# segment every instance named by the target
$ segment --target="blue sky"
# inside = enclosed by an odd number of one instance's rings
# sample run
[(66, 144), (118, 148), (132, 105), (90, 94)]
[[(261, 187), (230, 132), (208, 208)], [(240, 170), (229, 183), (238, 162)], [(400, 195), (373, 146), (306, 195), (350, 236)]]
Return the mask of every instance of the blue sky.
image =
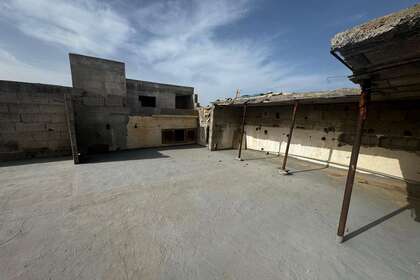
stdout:
[(92, 0), (0, 0), (0, 79), (71, 85), (68, 53), (73, 52), (118, 60), (126, 63), (127, 78), (194, 86), (201, 103), (205, 104), (218, 98), (233, 97), (238, 87), (244, 95), (269, 91), (310, 91), (354, 86), (345, 78), (350, 72), (329, 54), (330, 40), (336, 33), (374, 18), (414, 5), (418, 1), (400, 0), (396, 1), (386, 0), (319, 1), (243, 0), (138, 1), (110, 0), (106, 1)]

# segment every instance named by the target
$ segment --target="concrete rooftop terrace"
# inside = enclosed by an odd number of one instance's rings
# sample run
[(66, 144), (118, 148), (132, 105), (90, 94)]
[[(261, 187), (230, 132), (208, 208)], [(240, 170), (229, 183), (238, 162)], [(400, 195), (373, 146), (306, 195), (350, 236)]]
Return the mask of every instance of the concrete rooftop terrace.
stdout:
[(348, 225), (353, 236), (341, 245), (336, 241), (336, 228), (344, 187), (345, 171), (289, 159), (289, 167), (297, 172), (291, 176), (278, 175), (281, 158), (257, 152), (244, 151), (244, 162), (236, 161), (236, 150), (209, 152), (206, 148), (195, 146), (185, 146), (176, 148), (152, 149), (118, 152), (97, 156), (88, 163), (75, 166), (70, 158), (14, 162), (0, 168), (0, 279), (420, 279), (420, 224), (414, 221), (403, 194), (391, 189), (392, 182), (358, 174), (352, 200)]

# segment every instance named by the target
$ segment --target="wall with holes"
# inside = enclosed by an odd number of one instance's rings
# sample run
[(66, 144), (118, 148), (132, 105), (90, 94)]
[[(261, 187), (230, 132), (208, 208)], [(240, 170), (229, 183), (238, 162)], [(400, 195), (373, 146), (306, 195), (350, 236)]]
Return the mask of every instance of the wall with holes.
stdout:
[[(420, 101), (410, 100), (412, 101), (386, 102), (379, 102), (371, 103), (364, 132), (358, 165), (359, 170), (401, 178), (409, 180), (420, 181)], [(290, 155), (306, 160), (328, 163), (338, 166), (347, 167), (349, 162), (357, 118), (357, 104), (352, 102), (347, 104), (314, 104), (300, 105), (297, 112), (295, 129), (293, 133), (290, 150)], [(243, 146), (249, 149), (277, 153), (284, 153), (288, 135), (292, 110), (292, 106), (261, 107), (248, 107), (245, 130), (245, 139)], [(230, 137), (228, 127), (227, 131), (217, 132), (224, 137)], [(214, 120), (218, 123), (230, 123), (226, 120)], [(230, 142), (227, 138), (223, 142)], [(231, 138), (233, 142), (238, 141)], [(224, 116), (228, 116), (225, 112)]]

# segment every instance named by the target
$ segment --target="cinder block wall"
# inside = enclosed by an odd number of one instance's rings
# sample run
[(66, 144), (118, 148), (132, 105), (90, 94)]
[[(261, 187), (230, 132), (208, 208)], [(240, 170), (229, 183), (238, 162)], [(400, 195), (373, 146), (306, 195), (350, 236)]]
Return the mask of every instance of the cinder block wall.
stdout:
[(65, 94), (71, 95), (72, 88), (59, 86), (6, 81), (0, 81), (0, 160), (10, 160), (26, 158), (65, 155), (71, 155), (70, 137), (68, 133), (64, 99)]
[[(362, 170), (420, 182), (420, 101), (410, 100), (411, 101), (374, 102), (370, 105), (359, 157), (358, 168)], [(321, 162), (327, 162), (344, 167), (348, 166), (354, 135), (357, 116), (357, 104), (353, 103), (341, 104), (300, 105), (297, 114), (296, 124), (290, 150), (290, 154), (305, 160), (313, 160)], [(264, 107), (248, 107), (245, 131), (246, 135), (244, 144), (248, 149), (261, 150), (273, 153), (284, 153), (290, 124), (292, 105), (288, 106)], [(224, 108), (215, 114), (215, 133), (213, 133), (213, 143), (225, 143), (233, 145), (222, 145), (222, 148), (233, 148), (237, 147), (240, 119), (237, 108)], [(229, 114), (225, 112), (231, 110)]]

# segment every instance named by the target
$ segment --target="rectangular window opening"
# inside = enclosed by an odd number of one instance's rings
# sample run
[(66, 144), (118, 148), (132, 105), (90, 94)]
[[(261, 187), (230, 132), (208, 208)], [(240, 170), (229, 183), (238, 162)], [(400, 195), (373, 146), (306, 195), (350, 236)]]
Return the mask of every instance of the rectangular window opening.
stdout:
[(184, 142), (185, 140), (185, 130), (183, 129), (176, 129), (175, 132), (175, 142)]
[(178, 109), (192, 109), (192, 96), (190, 95), (176, 95), (175, 100), (175, 108)]
[(162, 130), (162, 144), (169, 144), (174, 143), (174, 137), (175, 139), (174, 131), (172, 130)]
[(195, 134), (195, 130), (193, 129), (188, 129), (187, 132), (186, 139), (187, 137), (186, 141), (189, 142), (195, 141), (196, 136)]
[(196, 140), (196, 129), (190, 128), (188, 129), (167, 129), (161, 130), (162, 145), (163, 144), (175, 144), (188, 143), (195, 142)]
[(156, 97), (150, 96), (139, 96), (139, 100), (141, 105), (141, 107), (156, 107)]

